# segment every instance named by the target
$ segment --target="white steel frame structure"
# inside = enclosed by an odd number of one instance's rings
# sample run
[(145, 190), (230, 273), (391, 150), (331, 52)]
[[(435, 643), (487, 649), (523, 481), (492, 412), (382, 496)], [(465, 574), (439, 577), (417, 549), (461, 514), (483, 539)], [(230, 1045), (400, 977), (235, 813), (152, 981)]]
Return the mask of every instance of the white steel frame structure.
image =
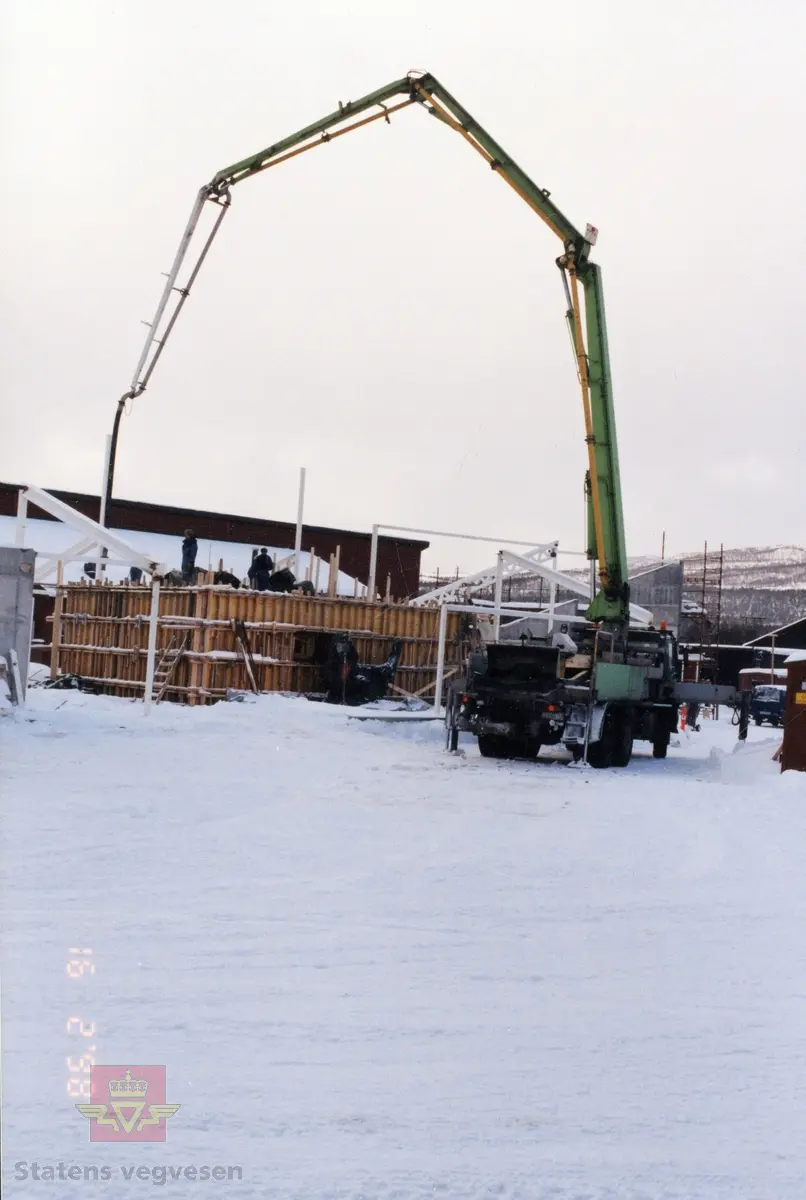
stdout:
[[(368, 599), (374, 599), (377, 593), (377, 563), (379, 534), (382, 529), (390, 532), (423, 534), (429, 536), (447, 537), (462, 540), (489, 543), (501, 546), (514, 546), (526, 548), (524, 553), (538, 555), (541, 561), (556, 555), (559, 542), (541, 543), (519, 539), (509, 539), (446, 531), (409, 527), (391, 523), (375, 523), (372, 527), (367, 593)], [(419, 597), (411, 602), (419, 605), (424, 602), (424, 597)], [(584, 556), (584, 552), (567, 551), (563, 553), (578, 554)], [(490, 575), (489, 569), (475, 574)], [(448, 587), (454, 587), (462, 581), (455, 581)], [(469, 582), (472, 577), (465, 577)], [(492, 582), (489, 577), (486, 582)], [(434, 599), (433, 592), (430, 599)]]
[[(136, 550), (116, 533), (65, 504), (44, 490), (27, 484), (19, 489), (15, 540), (17, 547), (24, 547), (27, 534), (28, 504), (32, 503), (82, 535), (82, 539), (61, 552), (38, 554), (34, 577), (36, 583), (47, 582), (55, 573), (57, 585), (61, 583), (62, 569), (65, 562), (88, 561), (88, 553), (98, 551), (94, 560), (102, 567), (109, 563), (128, 566), (136, 566), (151, 576), (152, 587), (144, 698), (144, 709), (147, 714), (151, 709), (155, 666), (160, 586), (159, 577), (167, 572), (166, 565)], [(113, 551), (117, 557), (109, 557), (109, 550)]]
[[(495, 638), (499, 636), (504, 578), (537, 574), (550, 584), (548, 605), (519, 605), (532, 610), (526, 615), (549, 614), (549, 633), (553, 628), (557, 589), (561, 587), (582, 599), (590, 600), (594, 594), (590, 584), (557, 570), (553, 564), (560, 553), (559, 541), (535, 543), (511, 539), (501, 539), (470, 534), (425, 529), (382, 523), (372, 525), (370, 562), (367, 596), (373, 600), (376, 595), (377, 555), (380, 530), (446, 537), (498, 544), (500, 548), (493, 565), (461, 577), (413, 599), (410, 604), (420, 606), (445, 602), (494, 584)], [(630, 604), (630, 619), (635, 625), (646, 626), (653, 622), (653, 613), (639, 605)], [(562, 554), (588, 558), (584, 551), (562, 550)], [(519, 553), (503, 548), (508, 546), (528, 547)]]

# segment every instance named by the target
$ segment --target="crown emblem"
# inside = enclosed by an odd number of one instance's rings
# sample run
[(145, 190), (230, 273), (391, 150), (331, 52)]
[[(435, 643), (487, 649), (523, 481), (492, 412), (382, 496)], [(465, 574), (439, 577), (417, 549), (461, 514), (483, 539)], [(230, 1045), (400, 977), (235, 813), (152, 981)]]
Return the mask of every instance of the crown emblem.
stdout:
[(108, 1086), (111, 1098), (118, 1101), (127, 1100), (141, 1101), (145, 1099), (148, 1089), (148, 1080), (132, 1079), (131, 1070), (127, 1068), (124, 1079), (111, 1079)]

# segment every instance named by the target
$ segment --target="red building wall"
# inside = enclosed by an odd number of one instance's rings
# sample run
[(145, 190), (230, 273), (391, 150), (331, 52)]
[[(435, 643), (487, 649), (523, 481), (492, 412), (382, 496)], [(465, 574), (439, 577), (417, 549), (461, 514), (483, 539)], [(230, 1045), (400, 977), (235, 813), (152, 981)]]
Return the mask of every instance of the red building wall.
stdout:
[[(185, 528), (192, 528), (197, 538), (250, 544), (256, 547), (263, 545), (294, 548), (295, 523), (274, 521), (113, 498), (107, 518), (109, 527), (173, 535), (182, 538)], [(391, 575), (392, 594), (396, 599), (415, 594), (419, 583), (421, 553), (429, 546), (429, 542), (381, 535), (378, 546), (377, 586), (381, 592), (385, 591), (387, 575)], [(371, 539), (368, 533), (317, 526), (304, 525), (302, 543), (305, 550), (315, 547), (316, 554), (326, 560), (340, 546), (340, 569), (366, 583), (368, 579)], [(51, 494), (93, 520), (98, 520), (100, 504), (98, 496), (53, 489)], [(19, 485), (0, 482), (0, 515), (16, 515)], [(54, 519), (31, 505), (28, 511), (33, 518)], [(181, 551), (177, 545), (177, 562), (178, 566)]]

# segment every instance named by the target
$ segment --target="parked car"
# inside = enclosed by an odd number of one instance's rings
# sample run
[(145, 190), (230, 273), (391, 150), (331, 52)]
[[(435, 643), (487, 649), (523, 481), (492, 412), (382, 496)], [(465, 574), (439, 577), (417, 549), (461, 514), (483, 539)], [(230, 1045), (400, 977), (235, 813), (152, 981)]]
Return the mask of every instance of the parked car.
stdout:
[(782, 685), (767, 684), (754, 686), (750, 702), (750, 716), (758, 727), (766, 721), (775, 727), (783, 723), (786, 692), (786, 687)]

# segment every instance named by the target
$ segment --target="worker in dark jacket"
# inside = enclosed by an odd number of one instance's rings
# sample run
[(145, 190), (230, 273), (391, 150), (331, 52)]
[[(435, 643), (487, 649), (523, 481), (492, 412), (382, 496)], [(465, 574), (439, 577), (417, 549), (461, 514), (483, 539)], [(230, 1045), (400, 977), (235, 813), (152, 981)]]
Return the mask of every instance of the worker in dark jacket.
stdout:
[(197, 541), (191, 529), (185, 530), (185, 537), (182, 543), (182, 573), (183, 581), (187, 584), (193, 582), (195, 577), (195, 564), (198, 547)]
[(274, 566), (272, 558), (268, 553), (267, 548), (263, 547), (253, 558), (248, 574), (253, 587), (260, 591), (269, 590), (271, 576)]

